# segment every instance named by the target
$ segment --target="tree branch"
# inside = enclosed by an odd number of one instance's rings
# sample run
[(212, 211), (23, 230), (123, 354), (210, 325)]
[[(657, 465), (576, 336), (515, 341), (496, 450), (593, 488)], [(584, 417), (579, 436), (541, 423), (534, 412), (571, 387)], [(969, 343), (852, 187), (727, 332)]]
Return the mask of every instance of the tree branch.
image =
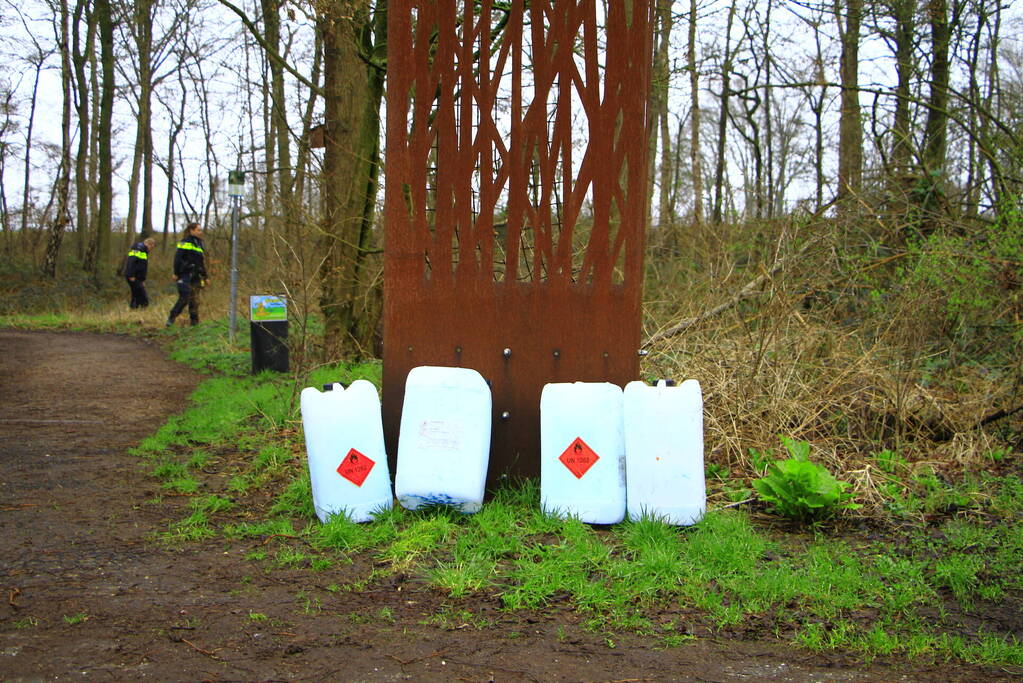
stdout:
[(742, 301), (756, 295), (763, 284), (792, 260), (802, 256), (820, 238), (812, 238), (806, 242), (796, 251), (775, 261), (771, 268), (763, 272), (745, 285), (729, 299), (721, 304), (694, 317), (681, 320), (677, 323), (652, 335), (641, 344), (641, 349), (647, 348), (653, 344), (678, 335), (684, 332), (691, 327), (703, 321), (716, 316), (733, 307)]
[(300, 73), (273, 49), (267, 43), (257, 27), (244, 11), (227, 0), (218, 0), (219, 3), (234, 12), (240, 19), (250, 33), (263, 49), (270, 59), (274, 60), (305, 86), (322, 97), (324, 94), (323, 90)]

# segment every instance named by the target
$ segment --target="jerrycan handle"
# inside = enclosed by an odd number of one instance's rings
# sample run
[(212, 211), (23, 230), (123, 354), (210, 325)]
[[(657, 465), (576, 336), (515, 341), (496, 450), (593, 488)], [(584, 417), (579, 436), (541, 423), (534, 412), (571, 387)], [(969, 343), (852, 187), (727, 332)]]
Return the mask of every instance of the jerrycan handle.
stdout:
[(339, 382), (324, 384), (323, 387), (323, 391), (325, 392), (329, 391), (333, 391), (334, 384), (339, 384), (343, 389), (347, 389), (347, 385), (339, 381)]
[(653, 382), (654, 386), (659, 387), (672, 387), (676, 386), (676, 382), (672, 379), (660, 379)]

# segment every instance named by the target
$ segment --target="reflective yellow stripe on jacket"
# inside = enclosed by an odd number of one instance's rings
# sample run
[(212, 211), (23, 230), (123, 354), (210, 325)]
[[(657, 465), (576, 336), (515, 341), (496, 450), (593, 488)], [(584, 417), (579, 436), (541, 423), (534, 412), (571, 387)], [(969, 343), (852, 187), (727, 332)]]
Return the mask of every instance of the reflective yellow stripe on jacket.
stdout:
[(148, 254), (145, 252), (134, 250), (128, 252), (128, 257), (135, 257), (141, 260), (148, 260)]
[(189, 242), (179, 242), (176, 248), (180, 249), (196, 251), (200, 253), (204, 253), (204, 250), (199, 246)]

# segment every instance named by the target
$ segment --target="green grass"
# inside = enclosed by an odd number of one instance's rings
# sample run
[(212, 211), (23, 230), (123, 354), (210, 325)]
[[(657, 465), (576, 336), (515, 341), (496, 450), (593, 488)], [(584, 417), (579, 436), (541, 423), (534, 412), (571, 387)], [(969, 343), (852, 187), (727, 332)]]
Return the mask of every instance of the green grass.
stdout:
[[(262, 520), (225, 524), (217, 533), (227, 538), (278, 538), (277, 546), (250, 551), (250, 561), (313, 572), (327, 570), (362, 554), (376, 566), (357, 580), (334, 585), (339, 590), (363, 590), (395, 573), (410, 575), (456, 600), (495, 596), (508, 610), (542, 610), (556, 603), (578, 612), (582, 627), (601, 634), (612, 644), (620, 632), (650, 636), (657, 647), (680, 647), (697, 636), (664, 626), (658, 615), (667, 608), (695, 613), (706, 629), (724, 634), (757, 616), (769, 619), (776, 633), (793, 632), (793, 642), (809, 649), (845, 649), (871, 657), (885, 655), (947, 657), (969, 662), (1010, 665), (1020, 658), (1021, 646), (1006, 634), (956, 635), (954, 618), (926, 613), (931, 606), (951, 601), (966, 611), (1023, 591), (1017, 567), (1023, 564), (1023, 542), (1019, 523), (1023, 494), (1018, 478), (981, 476), (948, 483), (928, 472), (909, 473), (894, 453), (876, 457), (897, 494), (891, 505), (912, 520), (944, 510), (975, 510), (978, 517), (951, 518), (934, 534), (911, 534), (892, 549), (887, 541), (849, 546), (822, 527), (814, 533), (789, 534), (762, 527), (740, 509), (711, 512), (699, 525), (683, 530), (652, 519), (624, 522), (608, 530), (553, 517), (540, 511), (538, 482), (513, 482), (500, 489), (477, 514), (464, 516), (444, 507), (411, 512), (398, 507), (381, 513), (373, 523), (359, 525), (339, 515), (320, 525), (314, 518), (308, 474), (294, 437), (273, 438), (274, 429), (296, 422), (287, 385), (269, 378), (211, 378), (193, 398), (196, 407), (167, 424), (169, 449), (208, 450), (233, 443), (249, 462), (233, 474), (227, 489), (238, 498), (269, 484), (275, 492)], [(203, 540), (215, 527), (200, 515), (218, 513), (216, 502), (198, 507), (170, 531), (178, 539)], [(437, 616), (437, 625), (469, 623), (472, 615), (453, 612)], [(180, 475), (183, 467), (164, 462), (153, 471), (159, 476)], [(318, 369), (324, 383), (353, 369)], [(371, 365), (364, 372), (372, 378), (378, 367)]]
[[(266, 374), (250, 378), (224, 339), (224, 325), (167, 331), (167, 338), (193, 366), (217, 371), (201, 381), (186, 407), (133, 450), (164, 490), (189, 497), (186, 512), (157, 537), (173, 543), (249, 543), (246, 558), (265, 567), (310, 572), (309, 584), (329, 583), (328, 592), (365, 590), (400, 573), (414, 584), (441, 591), (459, 604), (434, 615), (432, 623), (445, 628), (489, 626), (464, 606), (475, 597), (499, 602), (507, 610), (574, 610), (579, 626), (602, 635), (609, 647), (625, 632), (649, 638), (655, 647), (680, 647), (706, 633), (723, 636), (760, 621), (771, 624), (769, 633), (811, 650), (843, 649), (869, 656), (929, 657), (998, 666), (1023, 665), (1023, 645), (994, 625), (963, 631), (962, 615), (981, 621), (987, 611), (1012, 608), (1023, 596), (1023, 483), (1018, 475), (968, 474), (952, 482), (927, 469), (915, 469), (901, 454), (879, 448), (870, 456), (887, 512), (900, 530), (888, 538), (842, 533), (842, 521), (801, 528), (767, 523), (744, 507), (712, 511), (696, 527), (678, 528), (647, 518), (601, 529), (541, 512), (538, 481), (510, 482), (493, 494), (478, 514), (465, 516), (442, 507), (412, 512), (397, 507), (362, 525), (337, 515), (323, 525), (314, 517), (296, 396), (301, 387), (364, 378), (380, 385), (380, 363), (323, 367), (299, 378)], [(708, 464), (708, 483), (725, 498), (747, 496), (749, 484), (721, 464)], [(358, 560), (374, 567), (354, 580), (314, 575)], [(58, 317), (44, 319), (39, 325), (67, 325)], [(302, 604), (314, 610), (315, 599), (306, 595)], [(685, 612), (686, 629), (679, 627), (678, 612)], [(358, 617), (389, 621), (384, 614)]]

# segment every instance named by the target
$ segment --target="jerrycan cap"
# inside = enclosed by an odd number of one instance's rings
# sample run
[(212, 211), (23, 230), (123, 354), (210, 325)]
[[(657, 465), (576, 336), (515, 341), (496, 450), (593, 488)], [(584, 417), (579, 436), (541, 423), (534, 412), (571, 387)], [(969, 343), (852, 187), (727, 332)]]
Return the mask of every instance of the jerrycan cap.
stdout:
[(334, 383), (328, 383), (323, 385), (323, 391), (325, 392), (333, 390), (335, 384), (339, 384), (343, 389), (347, 389), (347, 385), (339, 381)]

